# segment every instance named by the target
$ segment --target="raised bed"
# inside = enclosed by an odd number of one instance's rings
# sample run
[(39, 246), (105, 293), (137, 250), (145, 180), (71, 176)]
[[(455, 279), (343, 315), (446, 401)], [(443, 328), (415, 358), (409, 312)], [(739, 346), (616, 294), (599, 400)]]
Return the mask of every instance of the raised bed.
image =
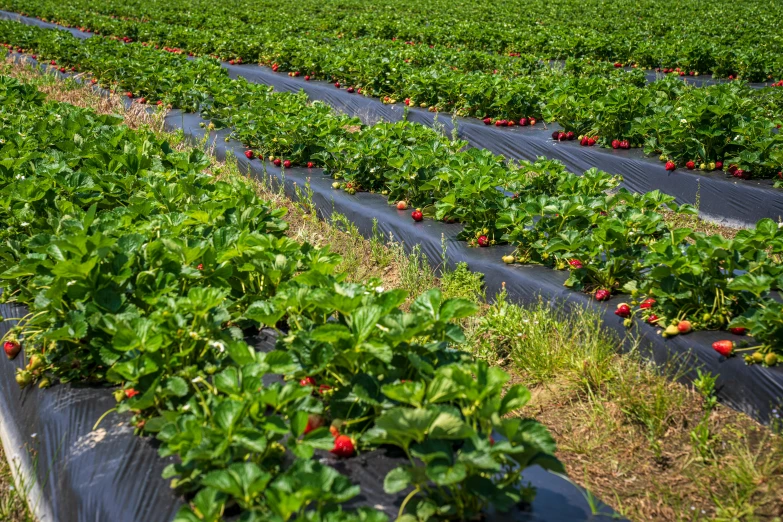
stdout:
[[(155, 440), (136, 436), (128, 423), (130, 415), (107, 414), (95, 431), (92, 427), (104, 413), (117, 405), (110, 388), (57, 385), (44, 390), (33, 387), (21, 390), (14, 380), (15, 370), (24, 366), (24, 359), (21, 355), (14, 360), (0, 363), (0, 436), (9, 461), (28, 488), (25, 492), (30, 499), (36, 518), (42, 522), (75, 522), (98, 521), (127, 522), (169, 522), (184, 502), (161, 476), (164, 467), (174, 460), (158, 457)], [(536, 466), (526, 470), (524, 476), (537, 491), (533, 503), (506, 514), (489, 514), (486, 522), (541, 522), (617, 520), (621, 518), (611, 508), (595, 500), (596, 513), (591, 510), (586, 492), (566, 479)], [(380, 448), (346, 460), (339, 460), (324, 452), (320, 452), (320, 462), (330, 465), (361, 486), (361, 493), (344, 507), (370, 507), (383, 511), (394, 521), (407, 490), (393, 496), (383, 492), (383, 479), (388, 472), (400, 464), (400, 456)], [(274, 349), (275, 335), (262, 331), (245, 339), (258, 350), (267, 351)], [(0, 316), (19, 317), (27, 313), (24, 308), (0, 304)], [(0, 336), (6, 333), (14, 322), (0, 322)]]
[[(449, 115), (433, 113), (418, 108), (408, 109), (402, 104), (387, 105), (376, 99), (349, 93), (326, 82), (308, 81), (256, 65), (230, 65), (224, 61), (223, 66), (233, 78), (241, 77), (253, 82), (272, 86), (279, 91), (303, 91), (313, 100), (319, 100), (344, 113), (358, 117), (367, 125), (383, 121), (398, 121), (404, 118), (431, 127), (437, 127), (450, 134), (456, 121), (457, 135), (474, 147), (487, 149), (508, 158), (534, 160), (540, 156), (560, 160), (571, 172), (580, 173), (592, 167), (623, 176), (623, 186), (634, 192), (647, 192), (657, 189), (676, 198), (677, 203), (698, 204), (700, 213), (705, 219), (731, 226), (749, 226), (764, 218), (783, 219), (783, 190), (773, 188), (771, 180), (737, 180), (722, 172), (696, 174), (684, 169), (668, 173), (657, 159), (647, 157), (639, 150), (617, 150), (581, 147), (575, 142), (556, 142), (551, 139), (551, 133), (562, 128), (556, 124), (505, 128), (487, 126), (473, 118), (458, 118), (454, 121)], [(92, 34), (0, 10), (0, 17), (39, 27), (66, 29), (79, 38), (88, 38)], [(705, 77), (698, 82), (709, 83)], [(697, 81), (689, 76), (687, 81)]]

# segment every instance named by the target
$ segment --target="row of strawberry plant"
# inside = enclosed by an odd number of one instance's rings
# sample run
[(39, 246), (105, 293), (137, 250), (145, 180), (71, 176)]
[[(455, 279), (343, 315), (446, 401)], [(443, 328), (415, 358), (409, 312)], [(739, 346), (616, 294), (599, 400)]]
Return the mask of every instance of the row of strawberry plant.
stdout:
[[(281, 44), (278, 33), (269, 33), (267, 42), (255, 32), (264, 55), (248, 58), (308, 79), (321, 77), (360, 94), (461, 115), (483, 118), (486, 123), (506, 126), (527, 125), (541, 119), (558, 122), (565, 130), (553, 139), (580, 138), (583, 145), (594, 143), (607, 147), (621, 148), (643, 147), (646, 153), (659, 156), (669, 170), (679, 167), (703, 171), (725, 170), (738, 178), (783, 178), (783, 136), (777, 130), (783, 121), (783, 90), (778, 87), (756, 90), (742, 84), (716, 85), (698, 88), (670, 78), (647, 85), (643, 72), (617, 70), (609, 64), (593, 64), (586, 60), (568, 60), (564, 69), (553, 68), (531, 59), (489, 57), (485, 59), (446, 47), (412, 46), (399, 42), (363, 41), (361, 45), (343, 40), (312, 41), (300, 35)], [(203, 53), (192, 27), (163, 25), (107, 18), (106, 26), (96, 20), (84, 21), (82, 14), (66, 20), (99, 28), (102, 34), (123, 35), (126, 42), (139, 39), (164, 46), (176, 53), (180, 46)], [(225, 49), (214, 50), (226, 58)]]
[[(50, 32), (32, 32), (52, 39), (39, 41), (41, 50), (97, 72), (94, 81), (146, 96), (166, 97), (187, 107), (196, 103), (213, 128), (227, 127), (248, 146), (247, 157), (264, 156), (279, 166), (318, 165), (337, 180), (334, 186), (352, 192), (364, 190), (384, 193), (391, 200), (423, 209), (412, 216), (419, 221), (425, 216), (464, 223), (461, 237), (480, 247), (507, 241), (519, 247), (512, 261), (543, 263), (558, 268), (572, 267), (577, 269), (568, 284), (604, 299), (625, 288), (646, 304), (636, 313), (653, 323), (667, 328), (666, 336), (696, 328), (735, 328), (741, 334), (749, 328), (759, 345), (747, 362), (777, 363), (780, 329), (773, 320), (756, 315), (763, 310), (777, 310), (771, 295), (779, 289), (780, 238), (775, 224), (768, 219), (729, 242), (718, 236), (706, 236), (687, 229), (670, 230), (658, 210), (666, 206), (679, 212), (695, 213), (691, 206), (675, 207), (671, 198), (656, 192), (640, 195), (615, 190), (620, 179), (593, 170), (580, 177), (566, 172), (560, 163), (543, 160), (513, 164), (480, 149), (464, 149), (464, 142), (452, 141), (430, 129), (406, 122), (362, 126), (355, 120), (331, 112), (321, 103), (310, 104), (302, 94), (274, 93), (267, 87), (229, 79), (219, 67), (205, 75), (205, 59), (192, 60), (142, 46), (95, 39), (82, 42)], [(165, 92), (171, 84), (193, 87)], [(706, 248), (687, 248), (690, 243), (713, 245)], [(649, 299), (659, 301), (652, 311)]]
[[(328, 450), (341, 459), (382, 445), (398, 447), (410, 460), (385, 476), (386, 492), (412, 491), (400, 512), (404, 520), (470, 519), (490, 505), (504, 511), (531, 497), (520, 472), (533, 463), (561, 471), (548, 430), (534, 421), (506, 415), (525, 404), (531, 395), (522, 385), (507, 386), (510, 376), (455, 349), (465, 338), (455, 321), (474, 313), (476, 305), (461, 299), (443, 299), (438, 289), (424, 292), (404, 311), (405, 291), (384, 291), (377, 282), (349, 283), (335, 271), (339, 256), (286, 237), (283, 214), (258, 198), (251, 184), (240, 178), (213, 179), (204, 152), (172, 149), (166, 139), (146, 130), (129, 130), (118, 117), (96, 115), (89, 110), (48, 101), (34, 88), (0, 76), (0, 221), (8, 225), (0, 233), (0, 276), (3, 301), (26, 305), (29, 311), (3, 339), (5, 352), (13, 359), (23, 349), (28, 362), (16, 375), (19, 385), (47, 387), (56, 381), (116, 384), (117, 412), (130, 412), (139, 433), (157, 434), (161, 455), (178, 457), (163, 475), (192, 500), (176, 515), (179, 521), (216, 521), (233, 512), (244, 521), (382, 521), (386, 515), (368, 508), (344, 512), (340, 505), (360, 493), (358, 485), (313, 458), (317, 450)], [(259, 354), (243, 340), (247, 332), (263, 327), (280, 330), (275, 351)], [(263, 377), (283, 374), (285, 381), (264, 384)]]
[(580, 57), (651, 68), (680, 69), (684, 71), (765, 80), (772, 76), (783, 76), (783, 63), (780, 58), (783, 47), (776, 24), (783, 13), (778, 5), (755, 0), (738, 5), (725, 0), (705, 4), (697, 1), (643, 0), (639, 2), (621, 2), (611, 7), (572, 0), (561, 1), (556, 8), (544, 0), (528, 0), (518, 5), (511, 3), (488, 4), (471, 0), (449, 2), (444, 0), (369, 2), (346, 0), (330, 3), (328, 10), (318, 1), (272, 2), (265, 0), (247, 0), (235, 3), (228, 9), (209, 1), (169, 2), (158, 0), (129, 2), (80, 0), (65, 5), (49, 0), (3, 0), (3, 8), (95, 29), (103, 33), (126, 35), (135, 39), (157, 38), (170, 47), (189, 47), (202, 53), (258, 61), (304, 43), (304, 48), (317, 48), (324, 43), (362, 46), (378, 44), (434, 46), (444, 52), (453, 49), (473, 57), (478, 66), (491, 67), (492, 55), (529, 55), (547, 60)]

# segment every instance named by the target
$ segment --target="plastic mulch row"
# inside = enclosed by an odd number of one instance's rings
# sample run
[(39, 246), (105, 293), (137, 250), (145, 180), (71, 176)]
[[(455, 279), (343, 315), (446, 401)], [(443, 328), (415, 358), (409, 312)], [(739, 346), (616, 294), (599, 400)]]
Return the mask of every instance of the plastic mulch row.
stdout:
[[(521, 127), (503, 127), (487, 126), (475, 118), (456, 118), (457, 134), (471, 146), (486, 149), (512, 159), (534, 160), (540, 156), (560, 160), (571, 172), (580, 173), (592, 167), (623, 176), (623, 186), (635, 192), (647, 192), (657, 189), (676, 198), (677, 203), (698, 204), (700, 213), (705, 219), (733, 226), (752, 225), (762, 218), (781, 219), (783, 215), (783, 190), (775, 189), (771, 180), (737, 180), (723, 172), (697, 173), (682, 169), (667, 173), (660, 161), (644, 155), (640, 149), (626, 150), (615, 150), (596, 147), (581, 147), (576, 141), (558, 142), (551, 139), (551, 133), (562, 128), (556, 124)], [(351, 93), (322, 81), (308, 81), (256, 65), (230, 65), (224, 61), (223, 65), (232, 77), (242, 77), (252, 82), (270, 85), (279, 91), (303, 91), (313, 100), (319, 100), (344, 113), (358, 117), (367, 125), (382, 121), (398, 121), (404, 118), (431, 127), (442, 128), (444, 132), (451, 134), (454, 122), (447, 114), (432, 113), (420, 108), (407, 109), (401, 104), (384, 104), (379, 100)], [(92, 34), (0, 10), (0, 17), (45, 28), (56, 28), (68, 30), (78, 38), (88, 38)], [(705, 78), (697, 81), (703, 84), (711, 83)]]
[[(20, 488), (25, 490), (37, 519), (48, 522), (85, 522), (89, 521), (136, 522), (169, 522), (184, 502), (161, 476), (164, 467), (175, 460), (158, 456), (156, 442), (153, 438), (136, 436), (129, 424), (130, 414), (108, 414), (93, 431), (94, 423), (116, 404), (110, 388), (61, 384), (42, 390), (34, 386), (21, 390), (14, 378), (16, 369), (24, 367), (25, 359), (22, 353), (15, 360), (0, 362), (0, 437), (8, 459), (20, 480)], [(533, 503), (504, 514), (490, 513), (487, 522), (558, 522), (566, 520), (575, 522), (617, 519), (617, 515), (607, 506), (598, 502), (597, 514), (593, 514), (584, 491), (566, 479), (536, 466), (524, 471), (524, 479), (537, 489)], [(378, 449), (342, 461), (322, 451), (317, 455), (322, 463), (331, 466), (361, 486), (361, 494), (345, 504), (345, 508), (370, 507), (384, 511), (393, 521), (408, 490), (395, 495), (387, 495), (383, 490), (383, 479), (390, 470), (408, 461), (389, 449)], [(260, 352), (274, 349), (275, 335), (262, 331), (245, 339)], [(0, 303), (0, 316), (11, 318), (21, 317), (27, 313), (25, 308)], [(1, 337), (16, 321), (0, 322)], [(272, 376), (265, 383), (283, 379)]]

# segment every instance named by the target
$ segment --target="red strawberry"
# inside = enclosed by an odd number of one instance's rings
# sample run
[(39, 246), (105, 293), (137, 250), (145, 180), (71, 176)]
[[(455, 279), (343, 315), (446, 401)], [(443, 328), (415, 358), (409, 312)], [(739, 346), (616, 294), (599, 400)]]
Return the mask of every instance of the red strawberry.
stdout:
[(749, 177), (743, 169), (737, 169), (734, 173), (733, 175), (738, 178), (743, 179), (744, 179), (747, 177)]
[(620, 140), (614, 139), (611, 143), (613, 149), (619, 149), (621, 144)]
[(335, 82), (334, 85), (336, 88), (340, 88), (340, 84), (339, 82)]
[(640, 308), (643, 309), (651, 309), (654, 303), (656, 302), (655, 299), (649, 298), (640, 303)]
[(300, 385), (303, 386), (316, 386), (317, 384), (315, 379), (311, 376), (307, 376), (300, 380)]
[(283, 166), (286, 168), (290, 168), (291, 166), (291, 162), (290, 160), (286, 160), (283, 162)]
[(245, 153), (244, 153), (247, 159), (252, 159), (254, 156), (254, 154), (252, 150), (246, 150)]
[(333, 388), (329, 385), (325, 384), (321, 384), (318, 389), (318, 393), (322, 395), (328, 391), (332, 389)]
[(588, 146), (594, 146), (596, 142), (596, 139), (592, 137), (591, 137), (589, 138), (588, 139)]
[(21, 350), (21, 346), (20, 343), (14, 340), (8, 340), (3, 343), (3, 347), (6, 354), (9, 359), (14, 359), (18, 354)]
[(314, 430), (324, 425), (325, 421), (322, 415), (312, 414), (308, 416), (308, 421), (306, 426), (303, 432), (305, 435)]
[(575, 133), (572, 131), (568, 131), (566, 134), (566, 138), (567, 140), (571, 140), (575, 139)]
[(506, 126), (511, 127), (515, 125), (515, 122), (512, 120), (508, 120), (506, 124)]
[(339, 435), (335, 438), (333, 449), (329, 451), (338, 457), (343, 458), (348, 458), (354, 455), (355, 451), (354, 442), (349, 436), (345, 435)]
[(721, 340), (713, 343), (712, 346), (714, 350), (715, 350), (723, 356), (728, 357), (732, 355), (734, 347), (734, 343), (729, 340)]
[(477, 242), (480, 247), (484, 247), (489, 246), (490, 241), (486, 235), (480, 235), (477, 240)]
[(615, 314), (621, 317), (626, 318), (630, 316), (631, 314), (631, 309), (629, 305), (625, 303), (622, 303), (618, 305), (616, 311), (615, 309)]
[(595, 295), (595, 299), (599, 301), (604, 301), (609, 299), (611, 295), (609, 291), (604, 289), (600, 289), (596, 291)]
[(51, 60), (50, 63), (50, 65), (56, 65), (56, 61), (55, 60)]
[(314, 163), (312, 162), (308, 162), (307, 165), (308, 168), (312, 168), (314, 167)]
[(354, 88), (352, 87), (348, 87), (347, 90), (348, 93), (354, 93)]
[(127, 398), (131, 398), (139, 394), (140, 392), (132, 388), (125, 390), (125, 395)]
[(672, 161), (667, 161), (665, 165), (665, 169), (668, 171), (672, 171), (676, 170), (676, 164)]
[(419, 222), (423, 220), (423, 214), (421, 210), (419, 209), (415, 209), (411, 214), (412, 217), (414, 221)]
[(560, 132), (558, 131), (554, 131), (551, 135), (553, 140), (558, 140), (559, 138)]
[(620, 143), (620, 148), (623, 149), (630, 149), (630, 143), (626, 140), (622, 140)]
[(197, 269), (200, 271), (204, 270), (203, 269), (203, 263), (202, 265), (201, 263), (197, 265)]
[(733, 164), (729, 166), (728, 171), (730, 174), (734, 175), (738, 169), (739, 168), (735, 165)]
[(126, 92), (125, 95), (129, 98), (133, 98), (133, 96), (132, 92), (128, 91), (130, 92)]
[(275, 158), (273, 161), (273, 163), (276, 167), (280, 167), (282, 162), (281, 161), (279, 158)]
[(528, 124), (528, 119), (526, 118), (521, 118), (519, 121), (519, 125), (522, 126), (527, 126)]
[(482, 120), (485, 125), (490, 125), (491, 123), (491, 118), (487, 117), (486, 117)]
[(163, 105), (163, 102), (160, 100), (159, 99), (157, 105)]
[(564, 132), (559, 132), (557, 138), (558, 141), (565, 141), (567, 138), (567, 134)]
[(583, 137), (580, 141), (580, 145), (583, 146), (588, 146), (589, 144), (589, 138), (585, 137)]
[(309, 75), (305, 75), (304, 78), (305, 81), (309, 81), (310, 80), (310, 76)]
[(583, 265), (581, 261), (577, 259), (573, 259), (569, 261), (569, 265), (575, 269), (579, 269), (583, 268)]
[(504, 120), (499, 120), (495, 121), (495, 126), (499, 126), (498, 127), (502, 126), (506, 126), (507, 122), (507, 120), (503, 119)]
[(647, 319), (648, 324), (652, 325), (656, 325), (656, 324), (659, 319), (657, 315), (655, 314), (651, 314)]
[(683, 320), (678, 323), (677, 327), (680, 334), (686, 334), (691, 332), (692, 330), (692, 326), (690, 322), (686, 320)]
[(731, 327), (733, 328), (729, 328), (729, 330), (732, 334), (737, 335), (744, 335), (747, 331), (747, 329), (743, 327)]
[(618, 62), (615, 62), (614, 65), (615, 68), (619, 68), (622, 67), (622, 63)]
[(690, 170), (696, 169), (695, 168), (695, 162), (691, 160), (689, 160), (686, 164), (686, 168)]

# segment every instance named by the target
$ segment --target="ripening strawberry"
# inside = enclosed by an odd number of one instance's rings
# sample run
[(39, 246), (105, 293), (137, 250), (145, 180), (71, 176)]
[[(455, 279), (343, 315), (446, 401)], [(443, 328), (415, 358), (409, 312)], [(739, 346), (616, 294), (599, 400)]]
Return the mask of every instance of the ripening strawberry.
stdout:
[(515, 122), (512, 120), (508, 120), (506, 124), (506, 126), (511, 127), (515, 125)]
[(723, 356), (728, 357), (732, 355), (734, 347), (734, 343), (729, 340), (721, 340), (713, 343), (712, 345), (713, 349)]
[(329, 428), (330, 433), (333, 437), (337, 437), (340, 435), (339, 432), (338, 428), (333, 423)]
[(3, 347), (6, 354), (9, 359), (14, 359), (18, 354), (21, 350), (21, 344), (15, 340), (8, 340), (3, 343)]
[(612, 148), (615, 149), (619, 149), (621, 144), (620, 140), (614, 139), (611, 143)]
[(690, 170), (696, 169), (695, 168), (695, 162), (691, 160), (690, 159), (687, 163), (686, 161), (686, 168)]
[(536, 118), (532, 118), (532, 117), (528, 119), (528, 124), (532, 126), (534, 126), (535, 125), (537, 121)]
[(676, 164), (672, 161), (667, 161), (665, 165), (665, 169), (668, 171), (672, 171), (676, 170)]
[(490, 242), (489, 239), (486, 235), (481, 235), (477, 238), (477, 242), (480, 247), (488, 247)]
[(342, 458), (348, 458), (354, 455), (355, 451), (354, 441), (347, 435), (340, 435), (335, 438), (334, 443), (334, 447), (330, 452), (336, 456)]
[(692, 330), (692, 326), (690, 322), (691, 321), (683, 320), (676, 325), (680, 334), (686, 334), (691, 332)]
[(244, 153), (247, 159), (253, 159), (254, 155), (253, 151), (251, 150), (246, 150), (245, 153)]
[(747, 329), (743, 327), (731, 327), (733, 328), (729, 328), (729, 330), (732, 334), (737, 335), (744, 335), (747, 331)]
[(407, 208), (407, 202), (403, 200), (401, 200), (396, 204), (396, 208), (399, 210), (406, 210)]
[(199, 263), (197, 266), (197, 270), (202, 271), (203, 271), (203, 264)]
[(308, 418), (307, 424), (303, 432), (305, 435), (314, 430), (324, 425), (325, 421), (322, 415), (310, 414)]
[(140, 392), (132, 388), (125, 390), (125, 395), (127, 398), (131, 398), (139, 394)]
[(313, 387), (317, 385), (316, 380), (311, 376), (307, 376), (300, 380), (300, 385), (303, 386), (313, 386)]
[(609, 291), (604, 289), (600, 289), (596, 291), (595, 295), (595, 299), (599, 301), (604, 301), (609, 299), (611, 295)]
[(290, 160), (286, 160), (283, 162), (283, 166), (286, 168), (290, 168), (292, 163), (291, 162)]
[(617, 307), (614, 313), (620, 317), (626, 318), (630, 316), (631, 314), (631, 309), (629, 305), (625, 303), (620, 303)]
[(581, 261), (577, 259), (572, 259), (569, 261), (569, 265), (575, 269), (579, 269), (583, 268), (583, 265)]
[(412, 217), (414, 221), (419, 222), (423, 220), (423, 214), (421, 210), (419, 209), (415, 209), (411, 214)]

